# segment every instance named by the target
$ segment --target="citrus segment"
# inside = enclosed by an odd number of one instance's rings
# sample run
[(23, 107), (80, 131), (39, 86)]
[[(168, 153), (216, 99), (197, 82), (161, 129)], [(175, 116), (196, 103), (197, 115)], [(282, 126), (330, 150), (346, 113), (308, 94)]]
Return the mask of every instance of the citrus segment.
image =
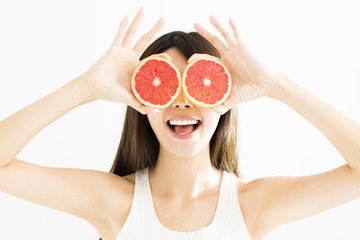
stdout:
[(226, 101), (230, 94), (231, 90), (231, 76), (225, 65), (218, 60), (214, 58), (207, 57), (205, 58), (200, 58), (196, 59), (188, 64), (184, 71), (182, 82), (183, 89), (188, 99), (194, 104), (202, 107), (206, 107), (211, 108), (219, 105)]
[(131, 83), (133, 92), (135, 96), (142, 104), (155, 108), (166, 108), (175, 100), (179, 93), (181, 89), (181, 81), (180, 74), (176, 67), (167, 59), (162, 57), (149, 57), (140, 62), (139, 66), (135, 70), (132, 76)]

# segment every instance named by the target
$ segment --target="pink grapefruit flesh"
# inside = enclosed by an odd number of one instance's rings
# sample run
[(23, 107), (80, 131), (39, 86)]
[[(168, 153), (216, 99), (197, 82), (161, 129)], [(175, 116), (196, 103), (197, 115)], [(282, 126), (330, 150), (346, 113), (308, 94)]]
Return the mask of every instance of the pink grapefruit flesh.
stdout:
[(168, 107), (177, 97), (181, 89), (181, 79), (180, 74), (176, 67), (167, 59), (162, 57), (156, 57), (152, 56), (145, 59), (141, 61), (139, 65), (135, 70), (132, 76), (131, 83), (133, 92), (136, 98), (143, 104), (147, 106), (160, 109)]
[(232, 85), (231, 76), (229, 72), (223, 63), (219, 60), (215, 58), (209, 57), (196, 59), (188, 64), (184, 71), (182, 82), (182, 86), (186, 96), (192, 103), (198, 106), (202, 107), (211, 108), (220, 105), (226, 101), (230, 94)]

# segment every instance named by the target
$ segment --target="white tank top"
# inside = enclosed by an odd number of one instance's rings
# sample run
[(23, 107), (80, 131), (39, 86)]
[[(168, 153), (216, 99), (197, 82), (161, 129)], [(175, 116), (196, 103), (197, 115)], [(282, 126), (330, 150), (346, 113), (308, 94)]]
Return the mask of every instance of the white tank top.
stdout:
[(250, 236), (243, 219), (237, 196), (237, 183), (236, 176), (225, 171), (221, 183), (218, 203), (215, 215), (210, 225), (193, 232), (181, 232), (168, 229), (158, 219), (154, 208), (149, 181), (148, 167), (140, 171), (136, 172), (135, 179), (135, 188), (133, 201), (129, 215), (126, 221), (118, 235), (116, 240), (142, 240), (146, 239), (167, 240), (203, 240), (251, 240)]

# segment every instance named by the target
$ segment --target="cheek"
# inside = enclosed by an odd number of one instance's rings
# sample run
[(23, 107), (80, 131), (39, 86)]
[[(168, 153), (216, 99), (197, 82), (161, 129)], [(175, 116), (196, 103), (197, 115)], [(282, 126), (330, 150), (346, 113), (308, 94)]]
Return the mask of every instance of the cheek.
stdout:
[(213, 116), (206, 119), (206, 123), (204, 125), (204, 130), (203, 128), (204, 134), (204, 136), (210, 140), (216, 129), (218, 125), (220, 116)]
[(161, 118), (160, 114), (152, 113), (147, 115), (149, 122), (154, 132), (158, 139), (159, 137), (160, 134), (161, 136), (161, 131), (163, 127), (162, 126), (162, 116)]
[(211, 132), (214, 132), (219, 122), (220, 117), (221, 115), (214, 112), (210, 112), (210, 110), (203, 112), (204, 120), (206, 124), (207, 128), (211, 129)]

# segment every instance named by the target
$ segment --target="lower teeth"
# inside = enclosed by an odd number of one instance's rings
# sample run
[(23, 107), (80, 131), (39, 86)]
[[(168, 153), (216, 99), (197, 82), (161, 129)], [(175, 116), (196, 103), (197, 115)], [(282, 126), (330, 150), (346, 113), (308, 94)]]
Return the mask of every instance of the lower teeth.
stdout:
[[(186, 135), (190, 133), (176, 133), (180, 135)], [(191, 133), (191, 132), (190, 132)]]

